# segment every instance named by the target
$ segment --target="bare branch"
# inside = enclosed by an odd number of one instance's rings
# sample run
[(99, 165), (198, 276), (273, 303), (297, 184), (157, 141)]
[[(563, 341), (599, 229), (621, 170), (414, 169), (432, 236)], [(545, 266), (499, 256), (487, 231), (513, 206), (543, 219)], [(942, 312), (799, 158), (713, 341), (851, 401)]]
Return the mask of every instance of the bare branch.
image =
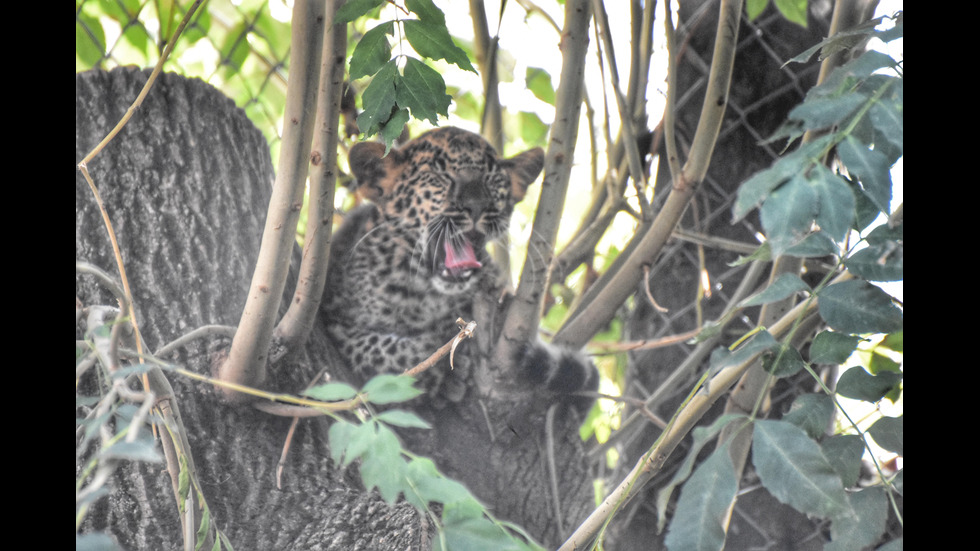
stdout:
[(240, 322), (227, 359), (215, 368), (218, 379), (232, 384), (218, 387), (224, 398), (230, 402), (245, 401), (248, 397), (232, 390), (236, 385), (258, 387), (265, 382), (272, 334), (284, 288), (301, 208), (309, 162), (310, 145), (315, 118), (311, 112), (316, 102), (316, 87), (320, 66), (317, 46), (322, 43), (324, 17), (322, 1), (300, 0), (294, 5), (290, 76), (285, 109), (283, 136), (279, 168), (270, 203), (258, 259)]
[(518, 347), (536, 332), (551, 263), (554, 256), (555, 243), (570, 174), (577, 135), (584, 87), (584, 61), (588, 44), (589, 0), (574, 0), (566, 3), (565, 19), (560, 46), (563, 56), (563, 64), (556, 99), (556, 118), (551, 130), (549, 145), (545, 160), (545, 171), (539, 203), (528, 246), (528, 258), (524, 265), (515, 297), (506, 313), (505, 322), (495, 350), (499, 365), (506, 365)]
[[(569, 320), (555, 336), (555, 342), (569, 347), (580, 347), (611, 320), (619, 306), (633, 293), (643, 273), (642, 266), (653, 262), (669, 238), (704, 176), (717, 138), (727, 101), (742, 2), (738, 0), (723, 0), (721, 4), (712, 65), (705, 99), (690, 155), (679, 175), (675, 175), (673, 187), (660, 213), (649, 229), (637, 235), (631, 243), (632, 250), (616, 271), (610, 269), (596, 284), (596, 291), (588, 302), (584, 302), (570, 315)], [(586, 308), (590, 315), (580, 315)]]
[(338, 128), (346, 58), (347, 26), (333, 24), (335, 14), (340, 5), (337, 0), (326, 0), (326, 17), (321, 58), (319, 92), (317, 101), (315, 133), (310, 157), (312, 166), (309, 185), (309, 202), (303, 254), (296, 289), (287, 311), (274, 333), (290, 348), (301, 346), (305, 342), (313, 328), (325, 285), (332, 231), (337, 171)]

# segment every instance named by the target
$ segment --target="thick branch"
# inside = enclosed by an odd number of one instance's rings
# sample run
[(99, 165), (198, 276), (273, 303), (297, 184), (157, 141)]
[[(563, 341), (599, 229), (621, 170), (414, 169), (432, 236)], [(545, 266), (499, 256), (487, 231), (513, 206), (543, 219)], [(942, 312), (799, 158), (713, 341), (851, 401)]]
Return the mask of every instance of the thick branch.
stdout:
[(321, 60), (319, 96), (316, 102), (317, 107), (315, 133), (310, 157), (312, 166), (309, 185), (309, 203), (303, 255), (296, 289), (288, 310), (276, 329), (276, 333), (290, 349), (301, 346), (312, 330), (325, 285), (332, 229), (337, 170), (338, 128), (346, 56), (347, 24), (333, 25), (334, 15), (340, 4), (337, 0), (326, 0), (326, 19)]
[[(315, 118), (313, 114), (320, 63), (317, 46), (322, 44), (323, 22), (323, 2), (300, 0), (294, 5), (290, 73), (285, 110), (285, 121), (279, 167), (270, 202), (258, 260), (236, 335), (227, 360), (217, 367), (216, 377), (223, 381), (254, 387), (260, 387), (265, 381), (272, 334), (284, 288), (301, 208), (309, 162), (310, 145)], [(248, 397), (222, 387), (220, 391), (228, 401), (242, 401)]]

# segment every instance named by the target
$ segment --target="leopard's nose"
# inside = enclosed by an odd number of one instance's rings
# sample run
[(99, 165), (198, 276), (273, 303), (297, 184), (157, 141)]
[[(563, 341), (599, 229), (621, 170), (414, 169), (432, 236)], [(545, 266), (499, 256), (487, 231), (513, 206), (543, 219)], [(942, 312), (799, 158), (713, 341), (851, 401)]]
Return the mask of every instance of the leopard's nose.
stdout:
[(490, 197), (481, 179), (466, 178), (457, 182), (454, 199), (454, 203), (459, 210), (465, 212), (470, 216), (471, 220), (475, 223), (479, 220), (490, 201)]

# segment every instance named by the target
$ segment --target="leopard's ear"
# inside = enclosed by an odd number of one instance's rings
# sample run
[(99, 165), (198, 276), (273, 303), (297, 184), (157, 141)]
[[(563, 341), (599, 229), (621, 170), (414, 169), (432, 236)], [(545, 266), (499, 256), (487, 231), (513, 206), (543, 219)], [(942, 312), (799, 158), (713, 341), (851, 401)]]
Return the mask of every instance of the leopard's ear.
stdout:
[(385, 156), (385, 145), (375, 142), (361, 142), (354, 145), (351, 149), (348, 156), (348, 164), (356, 179), (357, 193), (364, 198), (376, 202), (383, 202), (389, 197), (395, 182), (403, 167), (400, 153), (394, 149), (390, 150)]
[(544, 161), (544, 151), (539, 147), (531, 149), (513, 157), (501, 161), (501, 165), (507, 170), (511, 177), (512, 195), (516, 203), (520, 201), (524, 198), (528, 187), (537, 177), (543, 169)]

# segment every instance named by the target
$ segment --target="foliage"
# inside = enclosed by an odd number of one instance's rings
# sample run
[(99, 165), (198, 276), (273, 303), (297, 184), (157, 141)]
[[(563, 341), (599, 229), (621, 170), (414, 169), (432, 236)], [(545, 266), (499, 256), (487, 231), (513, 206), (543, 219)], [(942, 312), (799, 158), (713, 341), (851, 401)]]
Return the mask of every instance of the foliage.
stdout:
[[(356, 45), (350, 59), (349, 79), (355, 80), (365, 77), (373, 77), (363, 92), (364, 112), (358, 117), (358, 124), (367, 137), (380, 133), (388, 148), (400, 134), (410, 115), (438, 125), (438, 115), (447, 116), (451, 98), (446, 92), (446, 85), (439, 71), (417, 59), (406, 55), (391, 56), (392, 50), (387, 36), (394, 35), (396, 24), (401, 30), (398, 36), (403, 36), (419, 55), (430, 60), (445, 60), (469, 71), (476, 72), (466, 53), (455, 44), (449, 33), (443, 12), (429, 0), (406, 0), (405, 9), (418, 17), (383, 22), (366, 32)], [(361, 17), (385, 4), (386, 0), (359, 0), (346, 3), (338, 12), (337, 22), (343, 24)]]
[[(871, 50), (836, 69), (827, 80), (811, 90), (803, 103), (791, 111), (787, 124), (772, 139), (805, 137), (799, 147), (742, 184), (733, 211), (739, 219), (758, 206), (767, 240), (765, 254), (832, 258), (854, 278), (830, 283), (828, 276), (813, 290), (795, 274), (784, 274), (743, 304), (767, 304), (801, 292), (819, 304), (819, 314), (829, 327), (813, 339), (808, 356), (790, 344), (790, 338), (778, 343), (764, 331), (732, 353), (724, 349), (713, 358), (715, 369), (738, 362), (738, 358), (765, 349), (772, 360), (766, 363), (771, 375), (783, 378), (805, 368), (819, 384), (818, 366), (839, 366), (844, 369), (834, 389), (797, 396), (791, 411), (779, 420), (731, 420), (752, 431), (752, 462), (761, 482), (773, 495), (802, 513), (831, 521), (831, 542), (826, 549), (859, 549), (876, 543), (885, 531), (888, 510), (903, 493), (902, 472), (888, 473), (870, 451), (872, 442), (888, 452), (903, 455), (903, 418), (878, 414), (871, 428), (861, 428), (841, 405), (841, 397), (866, 402), (874, 411), (884, 399), (894, 403), (901, 398), (903, 376), (899, 363), (889, 357), (902, 352), (903, 315), (890, 296), (873, 283), (903, 280), (903, 226), (900, 220), (872, 227), (870, 222), (879, 214), (889, 215), (892, 185), (889, 169), (902, 155), (903, 80), (901, 62)], [(695, 470), (683, 487), (667, 540), (671, 549), (722, 549), (726, 538), (722, 527), (738, 482), (726, 446), (721, 446)], [(870, 456), (879, 478), (871, 485), (859, 481), (862, 460)], [(900, 17), (895, 27), (883, 32), (866, 25), (861, 32), (888, 40), (902, 37)], [(862, 362), (857, 347), (874, 333), (885, 335)], [(832, 37), (799, 59), (839, 43), (839, 37)], [(824, 434), (839, 414), (843, 420), (834, 436)], [(835, 157), (840, 169), (830, 170), (826, 162)]]
[[(427, 423), (413, 413), (398, 409), (387, 409), (359, 422), (338, 418), (331, 426), (328, 433), (332, 459), (337, 465), (347, 466), (359, 459), (359, 473), (367, 490), (376, 489), (386, 502), (393, 504), (401, 497), (430, 516), (439, 530), (434, 549), (492, 548), (497, 549), (531, 549), (536, 548), (504, 524), (492, 518), (481, 503), (461, 484), (444, 476), (431, 459), (414, 456), (402, 448), (401, 442), (391, 427), (429, 428)], [(414, 379), (410, 376), (381, 374), (369, 380), (361, 391), (366, 403), (386, 406), (415, 398), (422, 392), (413, 386)], [(353, 388), (340, 382), (310, 388), (308, 396), (329, 396), (339, 399), (348, 399), (358, 394)], [(433, 503), (442, 504), (441, 515), (437, 515), (429, 506)]]
[[(711, 355), (710, 375), (757, 357), (773, 379), (807, 372), (821, 385), (820, 370), (839, 369), (840, 377), (821, 392), (797, 396), (790, 411), (777, 420), (737, 414), (693, 430), (695, 445), (674, 480), (659, 495), (659, 509), (670, 549), (719, 549), (724, 546), (731, 507), (742, 479), (730, 456), (729, 442), (723, 441), (698, 465), (696, 455), (727, 427), (752, 434), (752, 463), (762, 485), (783, 502), (808, 515), (830, 521), (831, 549), (854, 549), (876, 543), (884, 532), (889, 508), (901, 516), (896, 502), (903, 493), (903, 472), (890, 473), (869, 450), (875, 447), (903, 456), (903, 416), (881, 415), (885, 405), (902, 400), (903, 312), (878, 284), (903, 280), (903, 225), (900, 217), (876, 226), (876, 219), (891, 214), (892, 184), (889, 170), (903, 155), (903, 62), (871, 50), (837, 68), (790, 113), (788, 121), (768, 142), (785, 141), (785, 155), (741, 185), (732, 209), (736, 222), (757, 211), (767, 241), (750, 259), (832, 259), (833, 267), (821, 281), (808, 283), (796, 273), (783, 274), (740, 306), (765, 305), (796, 296), (813, 303), (827, 328), (801, 346), (792, 335), (778, 338), (763, 327)], [(431, 461), (403, 450), (391, 427), (426, 427), (416, 415), (391, 407), (417, 394), (407, 377), (379, 376), (359, 390), (338, 382), (309, 389), (306, 398), (326, 402), (363, 399), (368, 414), (336, 416), (328, 434), (333, 461), (346, 466), (358, 460), (363, 483), (390, 503), (402, 498), (430, 516), (439, 528), (438, 549), (533, 549), (519, 528), (496, 521), (464, 486), (443, 476)], [(467, 54), (450, 35), (443, 12), (429, 0), (405, 0), (391, 20), (379, 21), (351, 44), (349, 79), (368, 79), (358, 123), (366, 137), (377, 133), (390, 146), (410, 117), (431, 122), (447, 116), (451, 98), (438, 68), (448, 64), (475, 73)], [(288, 57), (288, 25), (265, 3), (215, 3), (199, 14), (174, 55), (173, 68), (209, 79), (238, 101), (273, 142), (286, 94), (275, 76)], [(149, 64), (167, 39), (177, 12), (152, 14), (140, 3), (76, 3), (76, 70), (107, 65), (112, 55)], [(77, 482), (77, 496), (87, 476), (99, 466), (119, 460), (156, 461), (143, 424), (133, 424), (133, 407), (98, 396), (85, 405), (103, 404), (99, 417), (78, 420), (82, 449), (101, 431), (110, 433)], [(893, 27), (879, 31), (881, 18), (831, 37), (789, 61), (797, 62), (847, 51), (871, 36), (887, 42), (902, 37), (901, 14)], [(342, 7), (338, 20), (359, 26), (380, 16), (383, 0), (351, 0)], [(554, 106), (555, 91), (546, 70), (527, 68), (524, 85), (540, 100)], [(790, 21), (806, 26), (806, 1), (773, 0), (778, 11)], [(216, 44), (217, 58), (203, 63), (182, 56), (207, 36)], [(522, 139), (536, 142), (548, 131), (534, 114), (523, 112)], [(115, 50), (106, 45), (107, 19), (125, 29)], [(455, 98), (458, 110), (479, 114), (482, 102), (463, 94)], [(568, 296), (544, 320), (555, 328), (574, 297)], [(865, 403), (874, 414), (867, 420), (852, 417), (847, 401)], [(242, 16), (226, 29), (214, 12), (233, 9)], [(861, 464), (870, 458), (878, 476), (875, 481), (860, 480)], [(769, 4), (769, 0), (748, 0), (748, 15), (756, 18)], [(590, 418), (596, 427), (616, 424), (596, 410)], [(84, 493), (79, 516), (88, 502), (105, 494), (96, 488)], [(676, 495), (677, 507), (667, 519), (666, 502)], [(161, 31), (150, 31), (144, 21), (159, 19)], [(619, 339), (621, 320), (614, 320), (609, 330)], [(91, 361), (79, 351), (76, 363)], [(442, 504), (441, 513), (434, 513), (432, 503)], [(404, 54), (409, 45), (419, 57)], [(138, 433), (126, 446), (120, 440)], [(197, 486), (189, 479), (183, 491)], [(609, 371), (624, 370), (622, 361)]]

